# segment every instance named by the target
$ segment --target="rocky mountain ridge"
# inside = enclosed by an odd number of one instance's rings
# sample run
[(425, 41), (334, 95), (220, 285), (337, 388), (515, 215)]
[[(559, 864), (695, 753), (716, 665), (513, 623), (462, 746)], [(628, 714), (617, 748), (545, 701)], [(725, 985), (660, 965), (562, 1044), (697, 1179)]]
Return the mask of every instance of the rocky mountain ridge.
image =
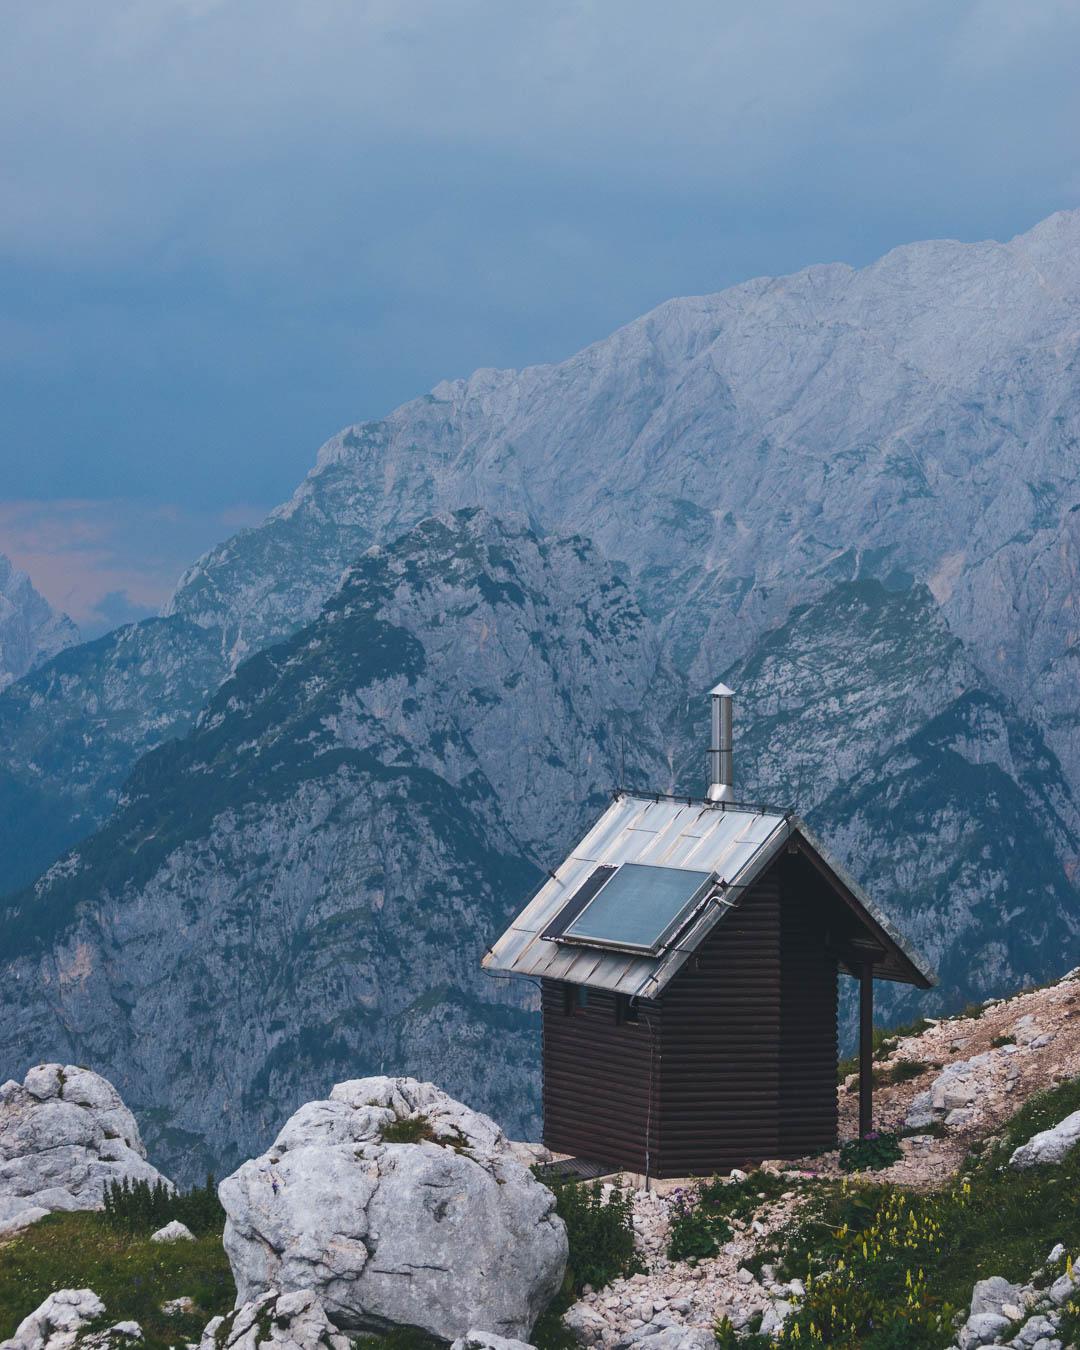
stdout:
[(1080, 212), (1062, 212), (1006, 244), (920, 243), (895, 250), (868, 268), (813, 267), (789, 277), (757, 279), (712, 296), (673, 300), (564, 362), (517, 371), (481, 370), (403, 406), (382, 421), (350, 427), (327, 443), (306, 482), (266, 523), (204, 556), (184, 577), (168, 611), (217, 628), (226, 650), (250, 649), (313, 614), (361, 543), (391, 537), (427, 514), (466, 505), (524, 512), (536, 528), (580, 531), (627, 568), (681, 664), (701, 686), (798, 604), (843, 579), (913, 577), (930, 585), (952, 628), (1004, 692), (1043, 725), (1074, 784), (1080, 771), (1074, 727), (1073, 627), (1060, 618), (1075, 611), (1078, 483), (1074, 452), (1080, 416), (1073, 377), (1080, 340)]
[[(0, 1067), (20, 1073), (29, 1055), (84, 1061), (113, 1078), (141, 1117), (148, 1142), (182, 1178), (242, 1157), (269, 1127), (270, 1102), (299, 1102), (339, 1076), (392, 1063), (419, 1076), (437, 1077), (520, 1134), (535, 1123), (538, 1062), (533, 987), (483, 977), (478, 958), (538, 882), (596, 816), (613, 784), (701, 792), (705, 699), (691, 697), (625, 580), (581, 537), (540, 537), (525, 525), (472, 510), (430, 520), (359, 559), (313, 625), (239, 665), (186, 734), (140, 759), (110, 820), (8, 904), (0, 1014)], [(842, 584), (764, 638), (728, 676), (740, 685), (737, 779), (774, 803), (806, 805), (811, 823), (947, 972), (936, 1005), (951, 1007), (997, 983), (1052, 976), (1076, 940), (1064, 856), (1078, 847), (1072, 791), (1038, 732), (981, 678), (924, 587), (897, 591), (869, 581)], [(944, 770), (956, 760), (992, 777), (993, 814), (982, 793)]]
[(57, 612), (33, 586), (27, 573), (16, 568), (6, 556), (0, 553), (0, 691), (65, 648), (79, 642), (78, 628), (67, 615)]

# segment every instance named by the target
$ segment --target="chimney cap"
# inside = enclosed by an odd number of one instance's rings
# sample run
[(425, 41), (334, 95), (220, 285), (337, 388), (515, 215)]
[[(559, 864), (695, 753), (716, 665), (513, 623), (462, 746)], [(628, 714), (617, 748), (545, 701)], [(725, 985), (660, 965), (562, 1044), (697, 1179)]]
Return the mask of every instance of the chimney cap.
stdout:
[(734, 697), (734, 691), (722, 682), (717, 684), (714, 688), (710, 690), (710, 696), (715, 697)]

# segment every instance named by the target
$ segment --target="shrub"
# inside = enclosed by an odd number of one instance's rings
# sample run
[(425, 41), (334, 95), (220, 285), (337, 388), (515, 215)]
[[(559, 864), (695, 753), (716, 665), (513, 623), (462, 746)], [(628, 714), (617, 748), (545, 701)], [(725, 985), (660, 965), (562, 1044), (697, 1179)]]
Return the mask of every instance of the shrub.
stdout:
[(103, 1198), (105, 1223), (115, 1230), (131, 1234), (148, 1234), (174, 1220), (184, 1223), (197, 1237), (213, 1233), (221, 1234), (226, 1216), (219, 1200), (213, 1175), (208, 1175), (205, 1185), (181, 1193), (160, 1181), (152, 1187), (145, 1181), (112, 1182), (106, 1188)]
[(1004, 1034), (993, 1037), (990, 1044), (994, 1048), (1000, 1048), (1011, 1044), (1015, 1044), (1015, 1036)]
[(727, 1317), (723, 1317), (714, 1324), (714, 1336), (720, 1350), (775, 1350), (776, 1343), (770, 1336), (757, 1332), (738, 1334)]
[(585, 1185), (567, 1180), (542, 1179), (555, 1196), (557, 1212), (566, 1225), (569, 1251), (567, 1268), (562, 1289), (538, 1320), (532, 1331), (532, 1343), (540, 1350), (576, 1350), (577, 1343), (562, 1321), (562, 1316), (587, 1284), (598, 1290), (618, 1277), (633, 1274), (643, 1269), (635, 1247), (631, 1195), (616, 1185), (605, 1199), (600, 1182)]
[(842, 1171), (849, 1173), (859, 1171), (874, 1171), (890, 1166), (903, 1156), (898, 1137), (893, 1133), (870, 1131), (859, 1139), (846, 1142), (839, 1151), (839, 1165)]
[(927, 1070), (928, 1066), (925, 1062), (914, 1060), (904, 1060), (898, 1061), (885, 1071), (887, 1084), (895, 1085), (912, 1080), (920, 1076)]
[(601, 1288), (616, 1278), (637, 1272), (642, 1267), (635, 1246), (631, 1194), (617, 1186), (612, 1187), (606, 1199), (599, 1181), (586, 1185), (565, 1181), (545, 1182), (555, 1195), (557, 1212), (566, 1225), (569, 1248), (568, 1262), (574, 1292), (579, 1293), (586, 1283), (596, 1289)]
[(417, 1143), (436, 1140), (435, 1132), (428, 1118), (423, 1114), (415, 1116), (400, 1118), (383, 1126), (380, 1132), (380, 1140), (385, 1143)]
[(702, 1201), (700, 1193), (675, 1191), (670, 1211), (671, 1231), (667, 1251), (669, 1260), (694, 1262), (716, 1254), (724, 1242), (730, 1240), (732, 1233), (731, 1227), (723, 1216), (713, 1211)]

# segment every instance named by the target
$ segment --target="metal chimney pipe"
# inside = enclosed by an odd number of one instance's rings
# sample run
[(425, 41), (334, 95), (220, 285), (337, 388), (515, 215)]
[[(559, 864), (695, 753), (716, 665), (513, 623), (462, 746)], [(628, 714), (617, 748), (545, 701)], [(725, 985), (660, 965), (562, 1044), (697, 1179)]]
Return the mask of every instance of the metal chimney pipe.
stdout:
[(709, 784), (706, 799), (713, 802), (734, 802), (732, 739), (732, 707), (733, 691), (722, 683), (710, 691), (711, 707), (711, 736), (708, 756), (709, 768)]

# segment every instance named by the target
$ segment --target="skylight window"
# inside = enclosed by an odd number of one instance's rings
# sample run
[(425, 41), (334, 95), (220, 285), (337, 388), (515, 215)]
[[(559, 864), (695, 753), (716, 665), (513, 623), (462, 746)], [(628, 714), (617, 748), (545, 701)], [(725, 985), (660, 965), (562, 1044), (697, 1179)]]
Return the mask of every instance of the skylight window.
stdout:
[[(630, 950), (656, 954), (674, 937), (707, 894), (715, 879), (715, 873), (626, 862), (610, 873), (588, 901), (554, 939), (558, 941)], [(578, 897), (574, 896), (563, 913), (573, 908)], [(594, 871), (589, 881), (601, 880)]]

